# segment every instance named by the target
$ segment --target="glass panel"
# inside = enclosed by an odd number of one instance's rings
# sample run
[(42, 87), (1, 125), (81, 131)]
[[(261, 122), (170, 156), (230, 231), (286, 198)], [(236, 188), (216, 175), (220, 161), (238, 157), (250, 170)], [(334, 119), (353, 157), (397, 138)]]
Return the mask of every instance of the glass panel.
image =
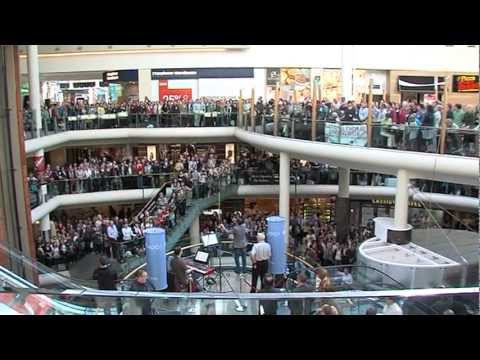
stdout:
[(222, 295), (208, 296), (201, 296), (193, 294), (143, 293), (120, 293), (115, 295), (111, 292), (97, 293), (60, 294), (56, 293), (3, 288), (0, 292), (0, 314), (57, 315), (229, 315), (359, 315), (448, 315), (478, 315), (478, 288), (450, 290), (444, 289), (437, 290), (433, 296), (434, 290), (413, 290), (355, 293), (279, 293), (245, 294), (239, 297)]

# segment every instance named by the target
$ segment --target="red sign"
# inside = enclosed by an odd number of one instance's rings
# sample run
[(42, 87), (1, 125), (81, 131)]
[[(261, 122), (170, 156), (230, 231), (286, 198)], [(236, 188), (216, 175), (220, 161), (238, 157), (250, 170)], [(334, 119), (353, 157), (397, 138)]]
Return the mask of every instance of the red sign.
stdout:
[(479, 77), (476, 75), (455, 75), (453, 78), (453, 92), (478, 92), (479, 90)]
[(192, 99), (192, 88), (176, 89), (172, 89), (168, 88), (168, 81), (160, 81), (159, 86), (159, 97), (161, 101), (188, 101)]

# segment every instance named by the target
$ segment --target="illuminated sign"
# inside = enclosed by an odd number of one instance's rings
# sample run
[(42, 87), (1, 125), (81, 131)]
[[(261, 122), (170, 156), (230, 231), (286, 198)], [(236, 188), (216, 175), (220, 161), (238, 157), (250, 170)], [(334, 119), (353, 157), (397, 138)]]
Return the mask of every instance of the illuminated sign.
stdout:
[(134, 82), (138, 81), (138, 70), (119, 70), (117, 71), (111, 71), (103, 73), (103, 81), (107, 83), (110, 82)]
[(106, 73), (106, 75), (105, 80), (108, 81), (114, 80), (118, 80), (119, 78), (118, 72), (110, 72)]
[(478, 92), (479, 90), (479, 76), (477, 75), (454, 75), (453, 78), (452, 91), (455, 92)]

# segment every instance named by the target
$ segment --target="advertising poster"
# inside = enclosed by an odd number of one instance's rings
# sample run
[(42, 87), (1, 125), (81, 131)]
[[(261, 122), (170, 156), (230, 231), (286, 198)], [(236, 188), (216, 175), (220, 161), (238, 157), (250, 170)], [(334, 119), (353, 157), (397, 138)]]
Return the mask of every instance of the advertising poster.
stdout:
[(324, 69), (321, 81), (322, 100), (326, 99), (330, 101), (341, 98), (342, 94), (342, 87), (341, 70), (331, 69)]
[(354, 73), (353, 86), (353, 96), (356, 102), (366, 101), (368, 97), (369, 89), (369, 81), (368, 74), (366, 70), (354, 70), (353, 75)]
[(311, 73), (311, 69), (303, 68), (305, 69), (293, 68), (282, 68), (280, 78), (280, 98), (297, 102), (303, 102), (307, 98), (311, 98), (311, 82), (310, 77)]
[(192, 88), (182, 88), (172, 89), (168, 87), (168, 81), (159, 81), (159, 97), (160, 101), (181, 101), (186, 102), (192, 100)]
[(109, 96), (111, 101), (117, 101), (122, 95), (122, 87), (120, 84), (110, 83), (109, 86)]

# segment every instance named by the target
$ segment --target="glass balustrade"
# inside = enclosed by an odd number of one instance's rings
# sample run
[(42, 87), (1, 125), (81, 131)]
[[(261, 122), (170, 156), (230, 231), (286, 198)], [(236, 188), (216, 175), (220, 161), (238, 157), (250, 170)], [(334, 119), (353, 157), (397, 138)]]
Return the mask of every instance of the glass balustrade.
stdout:
[(308, 292), (308, 293), (281, 291), (274, 293), (211, 294), (199, 293), (148, 293), (121, 291), (68, 290), (60, 292), (12, 288), (4, 285), (0, 290), (0, 313), (7, 314), (34, 315), (364, 315), (368, 314), (389, 315), (442, 315), (446, 314), (465, 315), (478, 315), (478, 288), (437, 289), (370, 291)]

